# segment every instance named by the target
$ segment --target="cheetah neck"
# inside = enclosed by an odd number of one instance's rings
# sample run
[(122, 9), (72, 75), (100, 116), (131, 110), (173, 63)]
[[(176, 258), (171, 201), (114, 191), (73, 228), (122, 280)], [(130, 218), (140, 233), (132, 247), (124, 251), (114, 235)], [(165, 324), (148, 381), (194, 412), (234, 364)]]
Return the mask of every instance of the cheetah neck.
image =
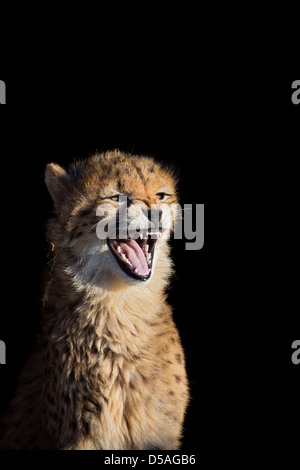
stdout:
[(48, 283), (44, 299), (45, 323), (46, 335), (56, 344), (65, 344), (66, 342), (74, 347), (74, 351), (92, 349), (98, 354), (105, 354), (109, 350), (128, 359), (137, 355), (146, 348), (155, 333), (153, 325), (157, 325), (166, 320), (166, 310), (162, 309), (166, 296), (163, 291), (162, 287), (158, 288), (157, 283), (154, 282), (142, 287), (131, 286), (127, 288), (116, 288), (112, 290), (100, 289), (89, 291), (76, 291), (72, 285), (70, 278), (60, 270), (54, 273)]

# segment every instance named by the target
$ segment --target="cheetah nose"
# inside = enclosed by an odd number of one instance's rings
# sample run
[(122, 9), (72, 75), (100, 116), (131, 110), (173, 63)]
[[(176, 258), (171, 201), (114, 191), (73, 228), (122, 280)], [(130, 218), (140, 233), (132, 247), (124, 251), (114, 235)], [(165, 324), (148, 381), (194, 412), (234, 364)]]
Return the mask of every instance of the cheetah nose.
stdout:
[(155, 209), (153, 210), (148, 210), (148, 219), (151, 221), (156, 221), (160, 222), (161, 220), (163, 211), (159, 209)]

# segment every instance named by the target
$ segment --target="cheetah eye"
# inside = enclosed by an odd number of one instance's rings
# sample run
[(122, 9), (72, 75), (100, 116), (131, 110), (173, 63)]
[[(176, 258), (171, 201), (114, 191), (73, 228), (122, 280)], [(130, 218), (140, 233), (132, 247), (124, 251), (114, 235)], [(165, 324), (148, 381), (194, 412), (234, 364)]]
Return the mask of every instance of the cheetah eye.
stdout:
[(170, 196), (171, 195), (163, 192), (159, 192), (155, 194), (157, 195), (155, 196), (157, 196), (159, 200), (164, 200), (166, 196)]
[(116, 202), (119, 202), (120, 200), (120, 195), (115, 195), (111, 197), (110, 198), (110, 199)]

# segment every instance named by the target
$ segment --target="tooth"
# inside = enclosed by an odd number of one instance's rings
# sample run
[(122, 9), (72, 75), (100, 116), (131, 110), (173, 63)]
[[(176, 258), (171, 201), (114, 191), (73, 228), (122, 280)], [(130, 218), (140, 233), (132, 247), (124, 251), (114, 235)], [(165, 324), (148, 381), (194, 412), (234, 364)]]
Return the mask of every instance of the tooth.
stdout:
[(149, 245), (147, 243), (145, 246), (145, 250), (147, 253), (149, 249)]
[(148, 258), (150, 261), (152, 256), (150, 252), (148, 255)]
[(138, 272), (137, 268), (135, 268), (134, 273), (138, 274)]
[(122, 250), (121, 249), (120, 245), (117, 246), (117, 250), (120, 254)]
[(123, 252), (121, 255), (121, 257), (122, 259), (126, 261), (127, 261), (127, 258)]

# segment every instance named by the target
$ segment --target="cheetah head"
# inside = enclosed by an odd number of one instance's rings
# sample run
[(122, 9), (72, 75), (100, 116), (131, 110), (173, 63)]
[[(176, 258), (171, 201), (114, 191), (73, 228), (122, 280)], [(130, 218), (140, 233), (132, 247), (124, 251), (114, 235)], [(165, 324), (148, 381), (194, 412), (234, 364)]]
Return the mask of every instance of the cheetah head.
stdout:
[(84, 288), (88, 288), (112, 284), (116, 280), (126, 285), (143, 285), (151, 281), (154, 276), (166, 277), (171, 265), (168, 241), (179, 212), (175, 180), (173, 174), (151, 158), (131, 155), (116, 151), (95, 155), (86, 160), (73, 163), (67, 171), (54, 163), (47, 165), (45, 182), (54, 201), (55, 217), (48, 225), (48, 239), (64, 254), (65, 271), (74, 277), (76, 283)]

